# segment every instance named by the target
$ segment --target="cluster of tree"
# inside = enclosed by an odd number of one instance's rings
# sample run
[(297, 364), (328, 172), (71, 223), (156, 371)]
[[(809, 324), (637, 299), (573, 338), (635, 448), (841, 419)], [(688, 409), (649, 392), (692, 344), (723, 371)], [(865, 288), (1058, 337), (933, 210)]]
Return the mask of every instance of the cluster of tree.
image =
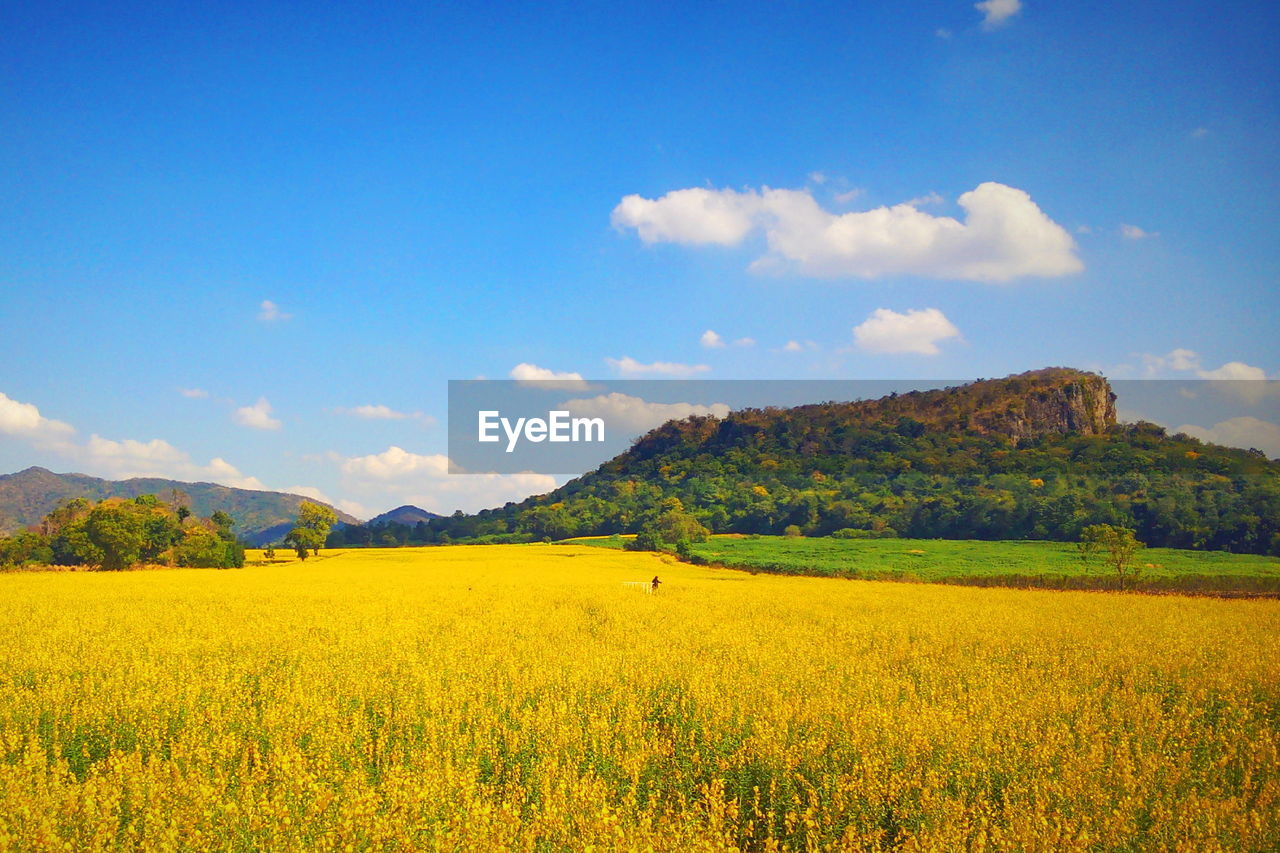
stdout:
[(628, 550), (659, 551), (673, 551), (681, 556), (689, 556), (692, 544), (706, 541), (710, 532), (698, 519), (686, 511), (679, 498), (672, 497), (662, 500), (658, 514), (652, 521), (641, 528), (634, 539), (625, 546)]
[[(418, 541), (454, 541), (514, 534), (550, 539), (640, 531), (656, 522), (666, 499), (677, 498), (697, 521), (715, 533), (781, 534), (793, 525), (805, 536), (855, 535), (964, 539), (1045, 539), (1076, 542), (1088, 525), (1104, 524), (1133, 529), (1144, 542), (1156, 546), (1280, 554), (1280, 465), (1259, 452), (1210, 445), (1152, 424), (1113, 425), (1103, 434), (1044, 434), (1022, 439), (1000, 433), (943, 429), (903, 414), (893, 423), (848, 422), (819, 406), (732, 414), (726, 419), (696, 417), (666, 424), (641, 439), (631, 450), (551, 493), (498, 509), (428, 521)], [(941, 407), (947, 398), (938, 396), (930, 403)]]
[(207, 518), (195, 517), (178, 492), (169, 503), (149, 494), (130, 499), (108, 498), (95, 503), (83, 498), (70, 499), (49, 513), (38, 527), (0, 540), (0, 566), (11, 568), (30, 564), (84, 566), (105, 570), (120, 570), (141, 564), (159, 564), (187, 567), (227, 568), (244, 566), (244, 549), (233, 534), (234, 519), (223, 511), (217, 511)]

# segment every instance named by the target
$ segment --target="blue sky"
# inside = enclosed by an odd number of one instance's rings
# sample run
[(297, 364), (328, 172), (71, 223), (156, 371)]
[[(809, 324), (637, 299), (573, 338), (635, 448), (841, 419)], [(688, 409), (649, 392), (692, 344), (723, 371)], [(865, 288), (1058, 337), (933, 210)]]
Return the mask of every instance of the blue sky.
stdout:
[(1279, 10), (1270, 3), (1128, 5), (997, 0), (993, 3), (498, 4), (452, 8), (389, 4), (8, 4), (0, 14), (0, 464), (2, 472), (35, 464), (110, 477), (146, 473), (285, 489), (305, 487), (362, 515), (411, 500), (433, 510), (475, 509), (547, 487), (548, 478), (443, 475), (446, 379), (511, 376), (517, 366), (595, 378), (966, 378), (1068, 364), (1119, 378), (1280, 377), (1275, 331), (1280, 275)]

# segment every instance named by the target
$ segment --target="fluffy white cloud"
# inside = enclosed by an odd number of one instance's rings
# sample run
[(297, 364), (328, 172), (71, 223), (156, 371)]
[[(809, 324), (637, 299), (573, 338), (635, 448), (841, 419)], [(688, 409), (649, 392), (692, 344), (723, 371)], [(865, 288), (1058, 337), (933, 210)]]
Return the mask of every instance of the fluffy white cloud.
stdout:
[(1272, 458), (1280, 457), (1280, 425), (1251, 416), (1242, 416), (1220, 422), (1208, 428), (1188, 424), (1177, 427), (1173, 432), (1182, 432), (1206, 442), (1235, 447), (1259, 449)]
[(561, 388), (567, 390), (585, 389), (587, 384), (581, 375), (575, 372), (559, 372), (530, 363), (521, 363), (512, 368), (509, 374), (510, 378), (524, 382), (529, 381), (538, 382), (541, 387), (550, 388)]
[(720, 418), (726, 417), (731, 411), (726, 404), (718, 403), (707, 405), (684, 403), (658, 403), (618, 392), (614, 392), (589, 398), (568, 400), (561, 405), (577, 417), (603, 417), (610, 428), (623, 430), (635, 434), (641, 434), (670, 420), (681, 419), (694, 415), (713, 415)]
[(1022, 7), (1021, 0), (983, 0), (983, 2), (976, 3), (973, 7), (983, 14), (983, 28), (989, 30), (1004, 25), (1009, 19), (1020, 11)]
[(865, 321), (853, 329), (855, 343), (861, 348), (869, 352), (889, 354), (906, 353), (934, 355), (939, 353), (938, 342), (960, 336), (959, 330), (937, 308), (911, 309), (903, 314), (884, 308), (875, 310)]
[(1197, 378), (1216, 380), (1263, 380), (1268, 378), (1266, 372), (1263, 368), (1252, 366), (1240, 361), (1231, 361), (1213, 369), (1204, 369), (1201, 357), (1196, 351), (1185, 348), (1176, 348), (1165, 355), (1141, 354), (1144, 371), (1149, 378), (1172, 372), (1194, 373)]
[(733, 340), (732, 345), (736, 347), (751, 347), (756, 345), (756, 339), (749, 337), (743, 337)]
[(375, 405), (369, 404), (341, 410), (345, 413), (366, 419), (404, 419), (409, 417), (408, 413), (397, 411), (385, 405)]
[(1130, 224), (1121, 224), (1120, 229), (1120, 233), (1125, 239), (1132, 240), (1139, 240), (1153, 236), (1157, 236), (1155, 232), (1150, 232), (1138, 226)]
[(154, 439), (145, 442), (132, 439), (112, 440), (93, 434), (85, 445), (77, 447), (72, 455), (77, 459), (78, 463), (97, 474), (111, 478), (158, 477), (192, 481), (206, 481), (239, 488), (265, 490), (266, 486), (255, 477), (247, 476), (221, 457), (215, 457), (206, 465), (200, 465), (192, 460), (189, 454), (161, 439)]
[(195, 388), (179, 388), (178, 391), (182, 396), (191, 399), (201, 399), (209, 397), (209, 392), (203, 389)]
[(75, 431), (72, 426), (64, 422), (43, 417), (35, 405), (17, 401), (0, 392), (0, 433), (27, 439), (41, 447), (56, 448), (66, 445)]
[(689, 245), (737, 245), (756, 229), (764, 232), (769, 252), (751, 264), (751, 270), (763, 273), (793, 273), (822, 278), (854, 277), (871, 279), (889, 275), (916, 275), (935, 278), (1001, 282), (1025, 276), (1062, 276), (1082, 270), (1071, 234), (1044, 214), (1025, 191), (990, 181), (960, 196), (957, 202), (966, 212), (966, 221), (924, 213), (911, 203), (835, 215), (823, 209), (807, 190), (711, 190), (699, 188), (673, 191), (655, 200), (627, 195), (611, 214), (615, 227), (634, 228), (645, 243), (671, 242)]
[(250, 406), (241, 407), (236, 409), (233, 415), (235, 422), (243, 426), (259, 429), (268, 430), (279, 429), (282, 425), (281, 421), (271, 416), (272, 407), (265, 397), (260, 397), (256, 403)]
[(815, 350), (819, 348), (817, 343), (811, 340), (801, 341), (792, 339), (788, 341), (783, 347), (773, 351), (778, 352), (786, 352), (791, 353)]
[(647, 364), (638, 361), (628, 356), (624, 356), (620, 359), (606, 358), (606, 362), (621, 375), (629, 377), (648, 376), (690, 377), (710, 370), (709, 366), (704, 364), (694, 365), (659, 361)]
[(276, 303), (270, 300), (263, 300), (259, 307), (258, 320), (266, 323), (270, 323), (288, 320), (292, 318), (292, 314), (284, 313)]
[(709, 349), (722, 348), (726, 346), (725, 342), (719, 334), (712, 330), (708, 329), (701, 336), (699, 340), (702, 346)]
[[(491, 474), (449, 474), (449, 458), (443, 454), (418, 455), (395, 445), (380, 453), (357, 457), (337, 457), (346, 488), (359, 494), (366, 501), (384, 504), (390, 498), (399, 503), (409, 503), (437, 513), (448, 514), (455, 510), (474, 511), (550, 491), (560, 483), (555, 477), (531, 472), (507, 475)], [(369, 517), (366, 509), (360, 517)]]
[(132, 439), (112, 440), (94, 434), (82, 444), (75, 439), (75, 428), (69, 424), (42, 416), (35, 405), (19, 402), (0, 392), (0, 433), (25, 440), (38, 448), (55, 452), (86, 473), (111, 478), (150, 476), (186, 480), (207, 481), (235, 487), (260, 490), (266, 488), (258, 478), (245, 475), (221, 457), (215, 457), (205, 465), (196, 464), (189, 454), (161, 439), (142, 441)]
[(1197, 376), (1204, 379), (1231, 380), (1262, 380), (1267, 378), (1265, 371), (1261, 368), (1249, 365), (1239, 361), (1232, 361), (1212, 370), (1197, 370)]

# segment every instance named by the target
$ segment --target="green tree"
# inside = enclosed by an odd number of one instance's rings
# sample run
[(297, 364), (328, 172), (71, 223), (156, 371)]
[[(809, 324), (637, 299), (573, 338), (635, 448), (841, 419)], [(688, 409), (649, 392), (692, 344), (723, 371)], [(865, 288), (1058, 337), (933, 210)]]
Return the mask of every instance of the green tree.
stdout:
[[(1086, 544), (1093, 552), (1102, 551), (1107, 564), (1115, 574), (1121, 589), (1125, 589), (1139, 573), (1140, 569), (1136, 559), (1138, 552), (1144, 547), (1144, 543), (1138, 541), (1134, 529), (1106, 524), (1089, 525), (1082, 530), (1081, 545)], [(1086, 551), (1082, 548), (1082, 555)]]
[(137, 505), (113, 500), (101, 501), (89, 514), (83, 527), (89, 541), (98, 551), (98, 564), (103, 570), (118, 571), (136, 564), (140, 561), (146, 541), (145, 519)]
[(301, 559), (306, 559), (308, 550), (314, 555), (318, 555), (320, 549), (325, 543), (331, 529), (337, 522), (337, 516), (333, 509), (325, 505), (303, 500), (300, 505), (295, 527), (285, 536), (285, 543), (293, 547)]

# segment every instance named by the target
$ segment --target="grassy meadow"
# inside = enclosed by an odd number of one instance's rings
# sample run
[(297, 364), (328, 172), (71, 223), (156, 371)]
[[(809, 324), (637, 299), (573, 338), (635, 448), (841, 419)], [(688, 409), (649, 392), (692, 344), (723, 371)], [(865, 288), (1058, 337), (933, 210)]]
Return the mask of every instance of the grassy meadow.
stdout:
[[(1206, 851), (1277, 850), (1280, 842), (1280, 602), (973, 588), (744, 573), (682, 564), (661, 556), (568, 545), (527, 545), (348, 551), (242, 569), (0, 575), (0, 850), (841, 850)], [(624, 584), (656, 576), (664, 581), (657, 596)]]
[[(715, 535), (706, 542), (693, 544), (693, 555), (704, 562), (749, 571), (877, 580), (901, 580), (986, 586), (1104, 589), (1116, 586), (1116, 577), (1101, 554), (1083, 562), (1074, 543), (1042, 541), (1010, 541), (816, 538), (748, 535)], [(1137, 553), (1134, 588), (1151, 591), (1262, 594), (1280, 594), (1280, 557), (1162, 548), (1148, 548)], [(628, 537), (598, 537), (569, 541), (600, 547), (621, 548)]]

